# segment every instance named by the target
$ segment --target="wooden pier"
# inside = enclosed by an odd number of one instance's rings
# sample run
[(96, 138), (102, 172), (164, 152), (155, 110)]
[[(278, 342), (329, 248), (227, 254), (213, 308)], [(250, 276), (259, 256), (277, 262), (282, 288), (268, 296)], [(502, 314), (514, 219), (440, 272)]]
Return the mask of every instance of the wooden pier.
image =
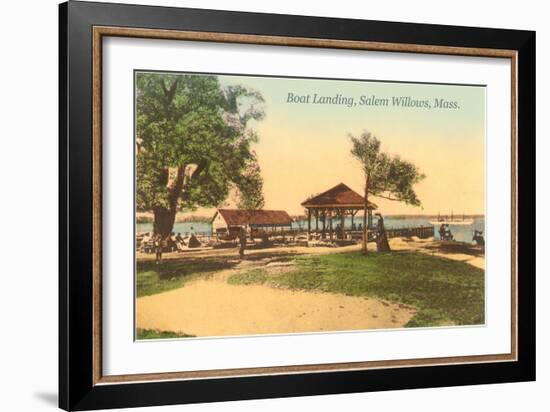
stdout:
[(415, 236), (421, 239), (425, 239), (427, 238), (434, 237), (435, 233), (435, 227), (430, 225), (431, 226), (425, 226), (406, 228), (387, 228), (386, 230), (388, 238), (403, 237), (411, 237)]

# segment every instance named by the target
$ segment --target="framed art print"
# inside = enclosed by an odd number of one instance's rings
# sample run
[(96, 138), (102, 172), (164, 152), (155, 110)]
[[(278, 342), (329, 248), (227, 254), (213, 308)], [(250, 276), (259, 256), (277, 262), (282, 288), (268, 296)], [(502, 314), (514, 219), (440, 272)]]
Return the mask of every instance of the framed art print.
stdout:
[(534, 168), (535, 32), (78, 2), (61, 4), (60, 10), (60, 408), (76, 410), (534, 380), (535, 376)]

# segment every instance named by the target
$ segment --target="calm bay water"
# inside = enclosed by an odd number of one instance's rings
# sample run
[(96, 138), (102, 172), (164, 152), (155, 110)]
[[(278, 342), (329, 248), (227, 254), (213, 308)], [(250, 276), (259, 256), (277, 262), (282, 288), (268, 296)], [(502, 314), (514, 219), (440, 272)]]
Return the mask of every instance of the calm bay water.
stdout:
[[(469, 225), (454, 225), (450, 224), (449, 227), (453, 235), (455, 240), (465, 242), (471, 243), (474, 231), (475, 230), (482, 230), (485, 237), (485, 217), (477, 217), (473, 219), (473, 223)], [(429, 221), (434, 218), (396, 218), (388, 217), (383, 219), (387, 227), (392, 228), (423, 226), (435, 226), (435, 238), (439, 239), (439, 225), (431, 225)]]
[[(183, 222), (174, 224), (173, 232), (176, 233), (186, 234), (188, 235), (192, 233), (199, 235), (211, 235), (211, 227), (210, 223), (206, 222), (199, 222)], [(148, 232), (153, 230), (153, 223), (136, 223), (136, 232)]]
[[(401, 228), (427, 226), (435, 226), (435, 238), (439, 240), (439, 225), (434, 225), (430, 224), (430, 220), (436, 220), (431, 217), (399, 217), (387, 216), (383, 218), (386, 229), (397, 228)], [(465, 242), (471, 243), (474, 230), (482, 230), (485, 236), (485, 217), (475, 217), (471, 225), (449, 225), (451, 231), (455, 240)], [(293, 227), (298, 228), (299, 227), (307, 229), (307, 220), (296, 222), (293, 223)], [(351, 218), (345, 218), (345, 227), (348, 228), (351, 226)], [(357, 225), (362, 222), (362, 217), (354, 218), (354, 223)], [(335, 220), (334, 219), (333, 224), (333, 229), (339, 221)], [(312, 228), (316, 227), (313, 219), (312, 218)], [(374, 216), (374, 224), (378, 220)], [(321, 222), (319, 222), (319, 228), (323, 227), (321, 226)]]
[[(471, 225), (450, 225), (450, 229), (456, 240), (471, 243), (474, 230), (485, 230), (485, 217), (476, 217)], [(398, 228), (428, 226), (434, 226), (429, 223), (431, 218), (425, 217), (398, 217), (386, 216), (384, 220), (386, 228)], [(173, 232), (182, 234), (183, 235), (193, 233), (200, 235), (208, 235), (212, 232), (210, 223), (204, 222), (183, 222), (174, 224)], [(152, 223), (138, 223), (136, 226), (136, 232), (143, 232), (152, 231), (153, 227)], [(307, 221), (303, 220), (292, 223), (292, 229), (307, 229)], [(345, 221), (345, 228), (351, 227), (351, 218), (347, 217)], [(435, 237), (439, 240), (439, 225), (435, 225)], [(355, 218), (354, 222), (356, 225), (362, 222), (362, 218)], [(316, 227), (313, 219), (312, 221), (312, 228)], [(333, 227), (336, 227), (336, 219), (333, 223)], [(319, 228), (321, 228), (321, 222), (319, 222)]]

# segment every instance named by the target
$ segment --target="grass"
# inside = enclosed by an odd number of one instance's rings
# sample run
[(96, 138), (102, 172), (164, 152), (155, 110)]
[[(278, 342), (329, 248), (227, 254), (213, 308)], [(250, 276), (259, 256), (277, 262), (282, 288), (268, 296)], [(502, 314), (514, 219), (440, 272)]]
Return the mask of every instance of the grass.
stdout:
[(410, 327), (448, 325), (471, 325), (484, 323), (484, 271), (465, 263), (425, 254), (409, 252), (373, 253), (366, 257), (359, 252), (296, 257), (296, 267), (294, 271), (273, 276), (261, 269), (256, 269), (234, 275), (227, 280), (230, 284), (264, 284), (274, 287), (338, 293), (354, 296), (365, 296), (374, 297), (416, 307), (418, 311), (406, 326)]
[[(237, 256), (237, 250), (235, 250), (235, 255), (233, 259), (229, 258), (213, 257), (203, 257), (179, 259), (169, 259), (163, 260), (162, 264), (157, 265), (154, 260), (142, 261), (137, 261), (136, 271), (137, 297), (153, 295), (182, 287), (187, 282), (201, 276), (207, 276), (222, 270), (234, 267), (239, 262), (235, 259)], [(246, 258), (250, 261), (259, 260), (273, 255), (269, 252), (257, 253)], [(292, 254), (287, 254), (281, 253), (277, 259), (271, 261), (281, 261), (288, 260)]]
[(199, 276), (211, 274), (221, 270), (230, 268), (234, 265), (226, 260), (213, 258), (207, 258), (204, 257), (195, 259), (174, 259), (164, 260), (162, 264), (156, 265), (154, 261), (138, 262), (136, 267), (137, 287), (137, 296), (139, 297), (157, 294), (184, 286), (186, 282)]
[(157, 339), (180, 338), (195, 337), (194, 335), (190, 335), (178, 332), (165, 331), (161, 331), (156, 329), (142, 329), (138, 328), (137, 331), (137, 340)]

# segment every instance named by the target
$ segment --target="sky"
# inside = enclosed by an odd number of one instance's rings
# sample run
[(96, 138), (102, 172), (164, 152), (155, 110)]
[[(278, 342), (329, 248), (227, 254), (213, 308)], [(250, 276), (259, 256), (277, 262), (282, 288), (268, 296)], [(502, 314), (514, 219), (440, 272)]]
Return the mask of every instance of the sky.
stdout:
[[(259, 136), (259, 142), (254, 145), (264, 179), (265, 209), (284, 209), (291, 214), (300, 214), (304, 211), (300, 205), (308, 196), (322, 192), (342, 182), (359, 193), (363, 192), (364, 180), (359, 164), (350, 154), (351, 145), (349, 134), (357, 136), (364, 131), (372, 132), (381, 142), (381, 150), (414, 163), (427, 177), (414, 187), (422, 203), (422, 208), (377, 198), (373, 199), (383, 214), (462, 214), (483, 214), (485, 207), (485, 88), (480, 86), (419, 84), (337, 80), (280, 78), (241, 76), (219, 76), (222, 85), (239, 84), (259, 91), (265, 99), (265, 118), (253, 125)], [(431, 108), (393, 106), (393, 97), (409, 97), (415, 100), (427, 101)], [(319, 102), (320, 96), (353, 98), (356, 105), (338, 104), (321, 104), (314, 102), (315, 93)], [(359, 105), (361, 96), (368, 98), (388, 99), (388, 106)], [(436, 98), (456, 103), (454, 108), (435, 108)], [(297, 95), (305, 102), (308, 94), (309, 102), (299, 104)]]
[[(423, 206), (418, 207), (374, 197), (370, 200), (378, 204), (378, 211), (383, 214), (485, 214), (485, 86), (423, 84), (357, 80), (310, 79), (251, 76), (219, 75), (221, 86), (240, 85), (260, 92), (264, 99), (265, 118), (251, 124), (259, 136), (259, 141), (253, 145), (261, 168), (264, 184), (265, 209), (285, 210), (292, 215), (304, 214), (301, 203), (311, 195), (320, 193), (340, 183), (344, 183), (362, 195), (364, 187), (364, 177), (359, 163), (352, 157), (350, 135), (358, 136), (365, 131), (372, 132), (381, 142), (381, 150), (414, 163), (426, 177), (414, 187)], [(422, 103), (423, 107), (398, 106), (393, 101), (400, 98), (408, 98)], [(360, 104), (362, 95), (364, 99), (377, 100), (379, 105)], [(436, 107), (436, 100), (448, 102), (445, 107)], [(322, 97), (334, 98), (329, 102), (321, 105)], [(228, 199), (228, 206), (235, 206)]]

